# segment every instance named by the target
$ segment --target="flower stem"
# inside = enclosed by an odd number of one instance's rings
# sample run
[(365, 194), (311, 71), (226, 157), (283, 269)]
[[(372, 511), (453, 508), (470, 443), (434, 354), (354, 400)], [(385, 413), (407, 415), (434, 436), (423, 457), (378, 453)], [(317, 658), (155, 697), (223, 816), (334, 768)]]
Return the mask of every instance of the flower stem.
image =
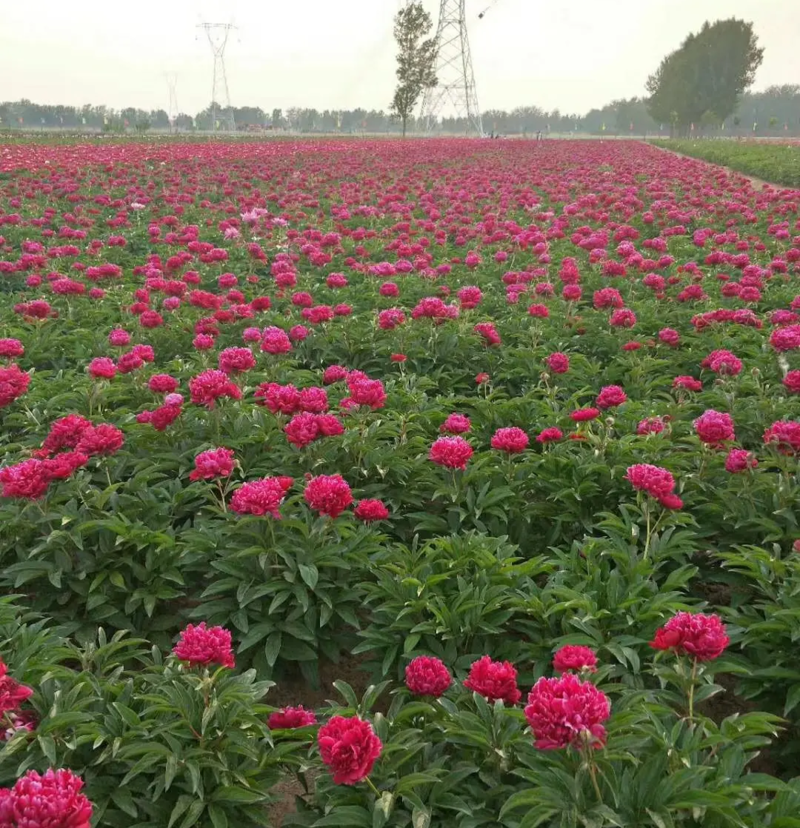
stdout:
[(698, 663), (695, 658), (693, 661), (692, 671), (688, 691), (688, 718), (691, 722), (693, 720), (694, 700), (694, 694)]
[(596, 767), (591, 754), (592, 747), (588, 746), (585, 753), (585, 759), (590, 776), (599, 804), (603, 804), (603, 797), (598, 783)]
[(380, 800), (381, 796), (380, 792), (368, 776), (364, 780), (369, 787), (372, 791)]

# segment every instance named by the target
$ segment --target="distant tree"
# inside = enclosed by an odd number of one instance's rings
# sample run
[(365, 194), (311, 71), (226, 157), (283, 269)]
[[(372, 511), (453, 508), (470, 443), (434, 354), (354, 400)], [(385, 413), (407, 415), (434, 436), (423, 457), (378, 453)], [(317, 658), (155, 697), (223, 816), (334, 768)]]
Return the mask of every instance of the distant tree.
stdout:
[(272, 110), (271, 122), (273, 129), (278, 129), (282, 128), (284, 124), (284, 120), (281, 108), (276, 108)]
[(394, 24), (394, 35), (398, 48), (396, 73), (398, 82), (391, 105), (392, 114), (401, 119), (403, 136), (406, 135), (408, 121), (423, 91), (437, 84), (435, 66), (437, 54), (435, 38), (423, 39), (432, 32), (433, 24), (431, 15), (425, 10), (420, 2), (410, 2), (396, 14)]
[(678, 127), (685, 132), (691, 123), (699, 123), (707, 113), (713, 113), (720, 123), (734, 113), (745, 90), (753, 83), (756, 71), (763, 60), (763, 49), (758, 47), (756, 36), (751, 23), (733, 18), (712, 23), (706, 22), (699, 33), (689, 35), (679, 49), (666, 56), (647, 82), (649, 113), (658, 121), (668, 120), (667, 115), (676, 112)]

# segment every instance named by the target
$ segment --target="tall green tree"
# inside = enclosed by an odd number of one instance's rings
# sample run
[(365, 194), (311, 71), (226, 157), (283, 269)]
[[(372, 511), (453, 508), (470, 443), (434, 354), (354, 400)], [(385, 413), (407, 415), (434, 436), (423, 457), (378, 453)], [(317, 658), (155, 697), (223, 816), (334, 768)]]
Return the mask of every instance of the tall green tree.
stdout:
[(394, 28), (394, 36), (398, 46), (397, 63), (397, 73), (398, 83), (391, 105), (391, 112), (401, 120), (403, 136), (406, 135), (408, 121), (424, 90), (437, 85), (435, 67), (437, 52), (435, 38), (427, 38), (433, 27), (431, 15), (425, 10), (420, 2), (410, 2), (395, 15)]
[(712, 23), (706, 22), (698, 33), (689, 35), (679, 49), (666, 56), (647, 82), (647, 89), (650, 94), (648, 106), (651, 115), (658, 121), (676, 123), (683, 132), (693, 123), (722, 122), (735, 111), (745, 90), (753, 83), (757, 69), (762, 64), (764, 49), (760, 48), (751, 23), (733, 18)]

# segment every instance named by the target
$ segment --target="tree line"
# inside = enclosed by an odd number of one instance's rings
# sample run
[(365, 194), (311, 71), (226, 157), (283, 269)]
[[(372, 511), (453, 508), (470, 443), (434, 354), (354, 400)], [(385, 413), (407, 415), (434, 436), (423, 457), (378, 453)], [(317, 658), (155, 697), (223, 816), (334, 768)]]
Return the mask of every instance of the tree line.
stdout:
[[(503, 135), (529, 135), (541, 131), (554, 134), (635, 135), (669, 135), (671, 123), (658, 121), (649, 113), (647, 98), (618, 99), (584, 114), (573, 114), (531, 106), (518, 107), (510, 111), (488, 110), (483, 112), (484, 129)], [(118, 129), (133, 131), (144, 122), (148, 129), (170, 130), (170, 121), (164, 109), (147, 111), (133, 108), (118, 110), (103, 106), (75, 107), (37, 104), (23, 101), (0, 103), (0, 129), (11, 128)], [(240, 128), (273, 129), (305, 133), (401, 133), (401, 121), (389, 112), (363, 109), (341, 110), (302, 108), (264, 110), (259, 107), (234, 107), (235, 121)], [(696, 131), (713, 129), (714, 134), (772, 136), (800, 136), (800, 84), (786, 84), (743, 94), (734, 113), (712, 127), (702, 124), (696, 125)], [(181, 131), (212, 128), (211, 106), (193, 116), (182, 114), (174, 120), (173, 127)], [(445, 133), (462, 134), (467, 131), (467, 122), (444, 117), (437, 127)], [(414, 116), (409, 116), (408, 128), (412, 133), (422, 127)]]

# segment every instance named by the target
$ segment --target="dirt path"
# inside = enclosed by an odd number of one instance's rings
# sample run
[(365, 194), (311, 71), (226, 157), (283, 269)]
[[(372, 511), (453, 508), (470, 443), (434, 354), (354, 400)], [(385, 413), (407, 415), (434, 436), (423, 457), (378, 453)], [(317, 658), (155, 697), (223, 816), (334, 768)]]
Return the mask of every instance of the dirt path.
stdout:
[(729, 167), (721, 165), (698, 158), (677, 152), (654, 144), (649, 145), (664, 152), (683, 159), (692, 161), (719, 168), (732, 176), (744, 179), (748, 181), (755, 191), (760, 191), (766, 188), (783, 189), (780, 186), (746, 174)]

